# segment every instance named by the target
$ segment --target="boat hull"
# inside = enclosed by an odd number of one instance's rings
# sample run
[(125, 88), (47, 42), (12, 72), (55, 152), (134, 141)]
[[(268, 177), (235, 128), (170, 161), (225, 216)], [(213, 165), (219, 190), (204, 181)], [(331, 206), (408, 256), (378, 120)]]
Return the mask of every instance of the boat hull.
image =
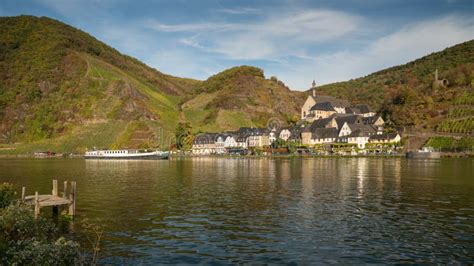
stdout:
[(86, 154), (85, 159), (97, 159), (118, 160), (165, 160), (169, 159), (169, 153), (163, 153), (159, 154), (150, 154), (142, 155), (138, 154), (120, 155), (121, 156), (113, 155), (87, 155)]
[(440, 152), (407, 152), (406, 154), (406, 158), (415, 159), (439, 159), (441, 156)]

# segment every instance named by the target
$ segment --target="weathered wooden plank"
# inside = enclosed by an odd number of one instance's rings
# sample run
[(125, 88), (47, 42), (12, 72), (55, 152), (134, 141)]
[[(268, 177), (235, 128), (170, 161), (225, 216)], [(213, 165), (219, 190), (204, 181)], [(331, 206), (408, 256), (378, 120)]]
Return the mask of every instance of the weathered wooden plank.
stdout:
[(22, 203), (25, 202), (26, 187), (22, 187), (22, 191), (21, 200)]
[(53, 180), (53, 184), (52, 195), (54, 196), (58, 196), (58, 184), (57, 180)]
[(74, 182), (71, 182), (71, 192), (69, 196), (70, 196), (69, 215), (74, 216), (75, 216), (76, 202), (76, 182), (72, 181)]
[(64, 181), (63, 188), (63, 198), (67, 198), (67, 181)]
[(33, 201), (38, 201), (39, 205), (42, 207), (46, 206), (63, 205), (68, 205), (71, 203), (70, 200), (62, 198), (62, 197), (50, 195), (38, 195), (38, 198), (36, 198), (36, 194), (35, 196), (26, 196), (25, 198), (25, 202), (27, 203)]
[(38, 217), (40, 213), (39, 197), (38, 192), (35, 192), (35, 209), (34, 213), (35, 219), (38, 218)]

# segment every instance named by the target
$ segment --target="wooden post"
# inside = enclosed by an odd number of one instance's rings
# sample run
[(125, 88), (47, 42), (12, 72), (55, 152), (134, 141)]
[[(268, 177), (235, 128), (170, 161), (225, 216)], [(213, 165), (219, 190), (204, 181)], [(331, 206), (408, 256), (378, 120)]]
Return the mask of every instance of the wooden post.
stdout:
[(22, 203), (24, 203), (25, 199), (26, 191), (26, 187), (22, 187), (21, 204)]
[(64, 181), (63, 190), (63, 198), (65, 198), (66, 200), (67, 196), (67, 181)]
[(59, 213), (59, 207), (57, 206), (52, 206), (52, 213), (53, 217), (57, 217)]
[(75, 216), (76, 200), (76, 182), (72, 181), (71, 184), (71, 192), (69, 196), (70, 201), (69, 210), (69, 215), (74, 216)]
[(58, 196), (58, 184), (57, 180), (53, 180), (53, 186), (52, 195), (54, 196)]
[(36, 190), (35, 195), (35, 212), (34, 210), (35, 219), (37, 219), (40, 213), (39, 198), (38, 192)]

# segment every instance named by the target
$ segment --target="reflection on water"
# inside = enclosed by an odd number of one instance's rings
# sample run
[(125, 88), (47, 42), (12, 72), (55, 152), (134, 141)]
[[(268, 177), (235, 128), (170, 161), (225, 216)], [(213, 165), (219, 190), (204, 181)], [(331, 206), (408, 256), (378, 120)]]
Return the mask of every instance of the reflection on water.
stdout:
[(51, 188), (51, 179), (76, 180), (78, 184), (78, 212), (82, 217), (99, 218), (106, 227), (107, 235), (104, 248), (104, 263), (236, 263), (249, 262), (272, 263), (392, 263), (409, 262), (413, 263), (452, 262), (472, 263), (474, 251), (474, 160), (407, 160), (400, 158), (329, 158), (303, 159), (193, 158), (164, 161), (68, 160), (61, 159), (43, 160), (0, 160), (0, 181), (14, 182), (18, 188), (26, 185), (28, 191), (36, 190), (46, 194)]

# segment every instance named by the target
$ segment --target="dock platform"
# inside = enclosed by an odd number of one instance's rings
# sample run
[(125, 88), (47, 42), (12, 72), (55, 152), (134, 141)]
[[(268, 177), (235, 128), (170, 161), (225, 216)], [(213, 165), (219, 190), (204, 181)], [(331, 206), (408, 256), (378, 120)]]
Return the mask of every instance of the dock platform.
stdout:
[(35, 206), (35, 217), (36, 219), (39, 215), (42, 207), (53, 207), (53, 213), (58, 213), (58, 207), (68, 207), (68, 214), (74, 217), (75, 216), (76, 202), (76, 182), (71, 182), (71, 186), (70, 193), (67, 193), (68, 182), (66, 180), (64, 183), (64, 189), (61, 196), (59, 196), (58, 189), (58, 184), (57, 180), (53, 180), (53, 185), (52, 194), (39, 195), (36, 191), (34, 195), (26, 196), (26, 189), (24, 186), (22, 189), (22, 195), (21, 199), (22, 203)]

